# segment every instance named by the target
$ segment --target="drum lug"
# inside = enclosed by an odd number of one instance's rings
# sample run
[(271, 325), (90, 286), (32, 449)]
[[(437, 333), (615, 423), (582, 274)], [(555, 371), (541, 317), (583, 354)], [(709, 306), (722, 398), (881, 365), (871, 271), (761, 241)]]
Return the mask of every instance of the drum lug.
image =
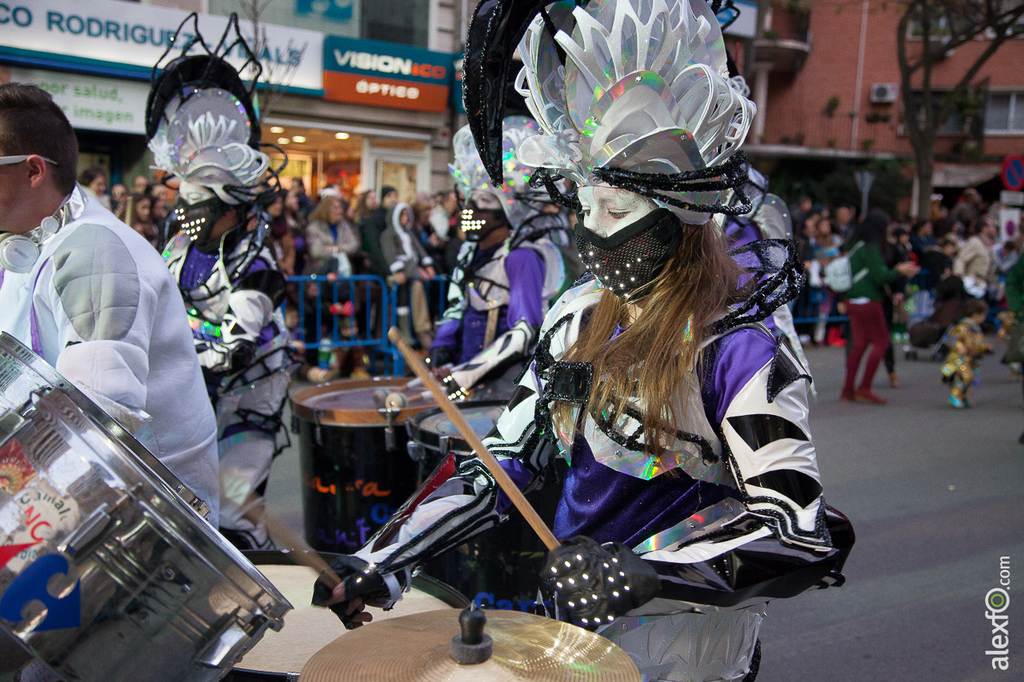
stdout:
[(23, 425), (26, 420), (19, 414), (13, 411), (8, 411), (0, 416), (0, 444), (4, 443)]
[[(113, 519), (108, 512), (110, 508), (106, 504), (102, 504), (91, 513), (72, 534), (71, 532), (57, 548), (60, 553), (74, 556), (91, 543), (109, 526)], [(120, 502), (114, 506), (120, 506)]]
[(440, 457), (443, 459), (449, 454), (450, 450), (450, 437), (446, 435), (440, 435), (439, 438), (439, 445)]
[(420, 462), (424, 459), (425, 453), (424, 448), (418, 443), (414, 441), (409, 441), (407, 444), (408, 453), (411, 459), (415, 462)]
[[(219, 638), (211, 642), (195, 660), (196, 663), (212, 668), (219, 668), (229, 661), (233, 663), (238, 656), (244, 649), (245, 644), (251, 640), (251, 634), (242, 628), (238, 623), (233, 623), (230, 628), (222, 633)], [(264, 619), (260, 618), (256, 622)]]
[(394, 415), (401, 411), (390, 408), (379, 408), (379, 412), (386, 422), (385, 433), (385, 447), (388, 452), (393, 452), (397, 449), (394, 428)]
[(321, 420), (323, 413), (320, 409), (313, 409), (314, 433), (315, 442), (317, 446), (322, 446), (321, 425)]

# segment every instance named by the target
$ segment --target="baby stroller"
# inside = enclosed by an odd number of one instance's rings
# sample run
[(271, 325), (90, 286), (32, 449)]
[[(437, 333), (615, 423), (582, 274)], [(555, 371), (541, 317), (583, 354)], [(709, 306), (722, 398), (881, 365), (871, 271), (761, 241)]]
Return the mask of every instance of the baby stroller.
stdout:
[(944, 359), (947, 351), (943, 340), (948, 330), (962, 318), (966, 293), (960, 278), (953, 276), (945, 279), (936, 286), (935, 295), (937, 300), (934, 311), (929, 317), (921, 319), (908, 328), (909, 343), (904, 346), (905, 359), (918, 359), (922, 353), (930, 361), (940, 361)]

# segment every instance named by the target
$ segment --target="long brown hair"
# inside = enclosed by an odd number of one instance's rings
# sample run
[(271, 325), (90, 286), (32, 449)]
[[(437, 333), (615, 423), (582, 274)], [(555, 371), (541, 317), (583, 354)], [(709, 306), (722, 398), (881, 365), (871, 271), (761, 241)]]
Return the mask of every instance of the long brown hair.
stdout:
[[(739, 295), (738, 281), (742, 271), (737, 263), (727, 254), (724, 239), (711, 224), (702, 226), (680, 225), (684, 232), (680, 247), (655, 280), (652, 291), (639, 302), (643, 309), (630, 325), (628, 306), (609, 291), (605, 291), (576, 340), (561, 359), (565, 361), (588, 361), (595, 371), (587, 410), (593, 416), (624, 415), (631, 396), (639, 396), (644, 400), (643, 432), (646, 454), (658, 456), (663, 448), (662, 433), (670, 443), (678, 427), (673, 401), (688, 372), (699, 370), (700, 346), (710, 333), (711, 325)], [(558, 432), (573, 432), (571, 403), (558, 401), (553, 407), (552, 416)], [(629, 326), (611, 342), (617, 325)]]

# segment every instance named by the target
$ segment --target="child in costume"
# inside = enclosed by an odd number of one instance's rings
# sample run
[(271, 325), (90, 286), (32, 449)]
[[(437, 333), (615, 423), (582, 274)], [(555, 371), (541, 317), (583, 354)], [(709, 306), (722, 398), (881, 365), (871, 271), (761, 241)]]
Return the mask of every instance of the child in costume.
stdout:
[(981, 356), (993, 350), (991, 344), (985, 340), (981, 327), (987, 317), (988, 307), (984, 302), (977, 299), (971, 299), (964, 305), (964, 317), (945, 334), (943, 341), (949, 348), (946, 359), (941, 369), (944, 383), (950, 384), (949, 402), (957, 409), (971, 408), (969, 399), (973, 386), (978, 383), (980, 370), (979, 364)]
[[(260, 69), (248, 87), (223, 57), (237, 48), (249, 56), (246, 66), (259, 64), (238, 32), (237, 17), (233, 15), (216, 49), (210, 51), (196, 29), (181, 54), (155, 75), (147, 107), (147, 131), (157, 167), (180, 180), (179, 199), (169, 218), (170, 239), (162, 254), (183, 296), (208, 393), (217, 415), (220, 462), (220, 530), (233, 544), (244, 549), (265, 549), (273, 546), (263, 524), (246, 517), (263, 504), (262, 494), (273, 457), (285, 446), (277, 440), (283, 432), (281, 417), (293, 363), (289, 353), (287, 329), (280, 308), (286, 281), (264, 241), (271, 228), (265, 209), (277, 196), (276, 173), (269, 173), (269, 157), (260, 150), (260, 128), (252, 100)], [(193, 47), (203, 48), (199, 54), (188, 54)]]
[[(730, 208), (728, 190), (739, 190), (747, 179), (739, 149), (755, 109), (729, 82), (724, 47), (714, 12), (701, 0), (591, 0), (585, 3), (482, 2), (470, 27), (466, 66), (466, 106), (482, 160), (492, 177), (500, 177), (501, 83), (517, 38), (525, 66), (516, 82), (545, 134), (524, 140), (517, 153), (554, 196), (576, 208), (578, 249), (593, 276), (564, 293), (545, 316), (532, 362), (485, 444), (520, 488), (543, 486), (554, 455), (570, 463), (552, 530), (563, 544), (550, 553), (543, 575), (557, 605), (554, 615), (595, 630), (625, 649), (647, 680), (739, 680), (757, 673), (757, 635), (769, 601), (842, 581), (840, 571), (854, 539), (848, 521), (825, 504), (807, 419), (808, 374), (795, 354), (758, 322), (797, 293), (796, 255), (785, 241), (753, 242), (731, 256), (713, 214), (750, 212), (749, 201)], [(351, 623), (365, 622), (360, 604), (389, 605), (399, 598), (417, 564), (500, 522), (509, 504), (476, 457), (452, 457), (417, 499), (358, 552), (334, 562), (344, 584), (318, 597)], [(575, 195), (561, 194), (553, 176), (569, 178), (579, 189)]]

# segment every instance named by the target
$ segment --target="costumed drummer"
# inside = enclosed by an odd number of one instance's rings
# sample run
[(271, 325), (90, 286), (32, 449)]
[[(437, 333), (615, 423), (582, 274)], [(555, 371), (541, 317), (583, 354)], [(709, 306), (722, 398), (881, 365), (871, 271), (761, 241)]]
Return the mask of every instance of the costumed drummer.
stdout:
[[(246, 517), (249, 512), (263, 504), (262, 494), (274, 456), (285, 446), (281, 417), (293, 364), (288, 353), (287, 330), (279, 307), (286, 283), (264, 241), (269, 231), (268, 215), (263, 210), (276, 196), (276, 173), (268, 173), (269, 157), (260, 150), (260, 125), (253, 106), (253, 94), (258, 78), (258, 62), (237, 31), (237, 18), (226, 29), (235, 33), (230, 45), (223, 38), (212, 52), (198, 35), (182, 53), (201, 47), (202, 53), (179, 57), (164, 66), (154, 79), (147, 109), (147, 131), (156, 166), (179, 181), (179, 200), (169, 216), (169, 238), (163, 257), (182, 294), (209, 397), (217, 414), (220, 461), (220, 531), (241, 549), (267, 549), (273, 546), (263, 524)], [(246, 65), (257, 65), (257, 75), (248, 87), (223, 57), (237, 47), (250, 57)]]
[[(806, 368), (759, 321), (795, 295), (800, 280), (796, 255), (788, 241), (755, 242), (730, 255), (712, 214), (749, 211), (748, 207), (728, 207), (728, 193), (747, 181), (739, 151), (755, 107), (728, 83), (723, 39), (712, 9), (702, 0), (592, 0), (584, 4), (483, 3), (472, 21), (466, 52), (466, 105), (485, 167), (498, 175), (501, 115), (494, 98), (522, 27), (515, 18), (529, 23), (519, 50), (525, 65), (516, 82), (545, 135), (527, 139), (517, 152), (556, 196), (577, 206), (580, 253), (594, 277), (563, 294), (545, 317), (534, 357), (486, 444), (519, 487), (542, 486), (554, 451), (570, 462), (552, 531), (564, 543), (550, 554), (542, 576), (556, 598), (555, 615), (596, 630), (628, 652), (648, 680), (741, 680), (757, 667), (756, 641), (768, 601), (836, 583), (854, 537), (848, 521), (824, 503), (808, 418)], [(344, 581), (326, 600), (346, 620), (365, 620), (361, 602), (386, 606), (398, 598), (419, 563), (498, 523), (509, 505), (478, 458), (453, 456), (448, 480), (433, 481), (361, 550), (334, 562)], [(579, 188), (577, 197), (560, 195), (552, 176), (569, 177)]]
[(454, 137), (454, 162), (449, 167), (462, 207), (459, 224), (466, 237), (448, 291), (448, 305), (429, 353), (430, 364), (444, 381), (453, 399), (462, 399), (483, 381), (484, 387), (473, 392), (473, 398), (509, 398), (514, 390), (514, 381), (529, 355), (551, 298), (555, 296), (564, 284), (565, 268), (559, 248), (546, 236), (552, 231), (569, 229), (561, 215), (542, 211), (546, 201), (539, 201), (528, 184), (532, 170), (518, 161), (514, 151), (523, 140), (541, 133), (536, 122), (524, 116), (507, 116), (502, 131), (502, 184), (494, 184), (488, 177), (468, 126), (461, 128)]
[(73, 128), (49, 95), (34, 85), (7, 83), (0, 85), (0, 331), (8, 332), (34, 351), (136, 437), (212, 510), (207, 520), (218, 523), (218, 467), (215, 418), (205, 394), (203, 379), (177, 286), (152, 245), (90, 197), (75, 182), (79, 149)]

